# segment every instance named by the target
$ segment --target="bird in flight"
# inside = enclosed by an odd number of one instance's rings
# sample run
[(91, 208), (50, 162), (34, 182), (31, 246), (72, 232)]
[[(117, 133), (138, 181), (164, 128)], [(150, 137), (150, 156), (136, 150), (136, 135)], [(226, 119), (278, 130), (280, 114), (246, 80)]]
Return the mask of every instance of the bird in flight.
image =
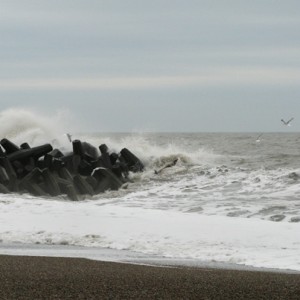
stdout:
[(72, 143), (72, 135), (68, 133), (64, 134), (66, 135), (70, 143), (71, 141)]
[(294, 118), (289, 119), (291, 120), (286, 121), (282, 119), (281, 118), (282, 123), (286, 126), (291, 126), (291, 123)]

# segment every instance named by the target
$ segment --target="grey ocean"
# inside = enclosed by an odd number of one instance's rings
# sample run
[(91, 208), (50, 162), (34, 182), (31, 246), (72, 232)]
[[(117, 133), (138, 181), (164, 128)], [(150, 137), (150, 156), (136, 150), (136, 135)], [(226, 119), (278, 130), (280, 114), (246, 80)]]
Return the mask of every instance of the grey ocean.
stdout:
[[(104, 143), (114, 152), (126, 147), (138, 156), (145, 165), (145, 172), (130, 174), (130, 181), (117, 191), (110, 191), (78, 201), (70, 201), (65, 196), (53, 197), (34, 197), (27, 194), (0, 194), (0, 253), (16, 254), (68, 256), (80, 256), (98, 259), (126, 261), (138, 261), (161, 260), (175, 263), (183, 260), (197, 264), (232, 264), (241, 266), (300, 271), (300, 135), (296, 133), (265, 133), (257, 139), (260, 133), (102, 133), (100, 134), (74, 134), (74, 138), (78, 138), (97, 146)], [(27, 140), (31, 146), (47, 142), (48, 135), (38, 135), (34, 132), (21, 133), (11, 139), (18, 144)], [(68, 151), (72, 146), (64, 135), (55, 134), (54, 145)], [(158, 171), (176, 160), (176, 165)]]
[[(259, 133), (165, 133), (161, 134), (144, 134), (135, 136), (123, 134), (112, 134), (108, 140), (116, 144), (120, 141), (133, 142), (132, 149), (137, 151), (145, 163), (147, 168), (146, 174), (141, 175), (131, 188), (136, 190), (138, 199), (131, 198), (130, 205), (146, 205), (151, 208), (180, 210), (186, 212), (196, 212), (200, 214), (219, 214), (230, 217), (260, 218), (275, 221), (300, 222), (300, 133), (266, 133), (260, 136), (258, 140)], [(171, 169), (166, 169), (156, 176), (154, 172), (177, 158), (179, 158), (177, 165)], [(145, 199), (147, 204), (141, 202), (141, 198)]]

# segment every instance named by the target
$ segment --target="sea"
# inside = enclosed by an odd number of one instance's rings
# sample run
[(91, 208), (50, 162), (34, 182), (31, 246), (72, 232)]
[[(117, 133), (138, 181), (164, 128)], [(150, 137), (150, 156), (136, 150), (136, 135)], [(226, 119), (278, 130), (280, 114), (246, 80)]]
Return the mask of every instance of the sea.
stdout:
[[(74, 202), (64, 197), (35, 197), (28, 194), (0, 194), (0, 254), (84, 257), (92, 259), (148, 264), (159, 263), (166, 265), (183, 265), (270, 269), (300, 272), (300, 133), (286, 132), (277, 133), (158, 133), (133, 132), (129, 133), (72, 133), (74, 137), (98, 146), (105, 143), (113, 153), (127, 147), (146, 165), (143, 173), (129, 173), (130, 181), (117, 191), (110, 191)], [(66, 152), (71, 151), (71, 145), (59, 126), (60, 131), (54, 130), (49, 121), (42, 118), (33, 121), (32, 115), (15, 116), (0, 133), (16, 143), (28, 142), (32, 146), (47, 142)], [(156, 172), (176, 160), (175, 165)], [(1, 115), (0, 122), (6, 116)]]

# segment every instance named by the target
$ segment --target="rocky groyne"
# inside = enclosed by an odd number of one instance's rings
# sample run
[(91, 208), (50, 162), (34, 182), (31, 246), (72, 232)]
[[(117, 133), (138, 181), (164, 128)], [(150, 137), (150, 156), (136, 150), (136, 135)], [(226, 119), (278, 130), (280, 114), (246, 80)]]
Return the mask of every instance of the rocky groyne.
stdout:
[(78, 140), (71, 141), (72, 145), (72, 151), (65, 153), (49, 144), (32, 147), (27, 143), (24, 143), (19, 146), (5, 138), (0, 141), (0, 193), (29, 193), (35, 196), (53, 196), (66, 195), (70, 200), (77, 201), (85, 197), (86, 195), (91, 196), (110, 190), (117, 190), (128, 181), (128, 176), (129, 172), (142, 172), (144, 168), (143, 164), (128, 148), (124, 148), (118, 153), (110, 152), (106, 144), (102, 144), (97, 148), (89, 143)]

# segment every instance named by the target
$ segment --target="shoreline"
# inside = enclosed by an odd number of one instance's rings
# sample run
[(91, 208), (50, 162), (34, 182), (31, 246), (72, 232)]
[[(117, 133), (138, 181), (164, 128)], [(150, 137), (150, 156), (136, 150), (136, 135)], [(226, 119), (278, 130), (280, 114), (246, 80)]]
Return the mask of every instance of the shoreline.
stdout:
[(283, 273), (217, 269), (211, 268), (179, 267), (149, 266), (123, 263), (99, 261), (82, 258), (42, 257), (32, 256), (0, 255), (0, 291), (2, 299), (299, 299), (300, 289), (300, 275)]
[(212, 262), (202, 261), (198, 259), (180, 258), (170, 258), (147, 254), (126, 250), (121, 250), (105, 248), (63, 245), (31, 244), (25, 244), (13, 243), (9, 244), (5, 243), (0, 243), (0, 255), (15, 256), (49, 257), (66, 258), (79, 258), (105, 262), (129, 264), (146, 266), (165, 267), (178, 267), (218, 269), (223, 270), (249, 271), (273, 273), (292, 274), (300, 275), (300, 271), (291, 269), (285, 269), (261, 267), (252, 266), (232, 263), (220, 262)]

